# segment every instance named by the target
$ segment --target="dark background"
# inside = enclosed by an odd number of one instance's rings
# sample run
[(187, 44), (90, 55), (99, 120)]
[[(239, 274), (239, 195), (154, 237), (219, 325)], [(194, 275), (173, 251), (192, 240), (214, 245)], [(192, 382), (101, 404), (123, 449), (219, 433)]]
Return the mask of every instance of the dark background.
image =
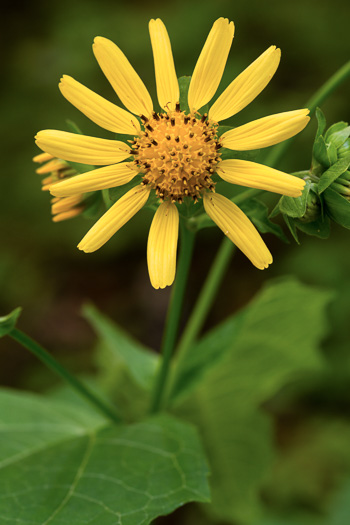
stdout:
[[(156, 104), (154, 70), (147, 25), (150, 18), (162, 17), (170, 35), (178, 76), (191, 74), (212, 23), (221, 15), (235, 21), (236, 29), (233, 45), (219, 92), (272, 43), (282, 48), (282, 60), (275, 77), (261, 95), (229, 123), (236, 125), (276, 112), (298, 109), (349, 57), (348, 32), (349, 6), (347, 1), (296, 0), (292, 2), (232, 1), (225, 0), (207, 1), (131, 2), (78, 0), (43, 1), (3, 4), (1, 108), (2, 153), (0, 222), (1, 236), (0, 275), (0, 315), (4, 315), (17, 306), (24, 307), (19, 326), (38, 340), (73, 371), (91, 371), (91, 358), (95, 337), (80, 315), (81, 304), (90, 301), (145, 343), (158, 349), (170, 290), (156, 291), (150, 286), (146, 263), (146, 243), (152, 213), (143, 210), (98, 252), (86, 256), (75, 247), (93, 222), (80, 218), (57, 224), (51, 223), (48, 193), (41, 192), (40, 179), (31, 160), (38, 152), (32, 137), (41, 129), (67, 129), (66, 118), (73, 119), (86, 134), (110, 138), (110, 134), (89, 121), (62, 97), (57, 86), (62, 73), (70, 75), (113, 102), (119, 103), (93, 56), (91, 46), (94, 37), (100, 35), (112, 39), (121, 47), (147, 86)], [(324, 344), (336, 358), (348, 359), (347, 329), (350, 307), (350, 283), (349, 232), (333, 226), (331, 238), (325, 241), (301, 235), (302, 246), (286, 245), (269, 235), (263, 236), (274, 256), (274, 264), (263, 272), (254, 268), (245, 257), (238, 253), (232, 262), (207, 323), (208, 328), (245, 304), (257, 291), (265, 279), (295, 273), (305, 282), (336, 288), (339, 297), (330, 314), (333, 320), (334, 333), (331, 342)], [(52, 375), (7, 337), (1, 341), (0, 360), (0, 384), (40, 390), (52, 384)], [(221, 233), (216, 227), (199, 233), (195, 249), (184, 313), (186, 318), (222, 238)], [(308, 169), (316, 126), (314, 120), (298, 138), (278, 167), (290, 171)], [(349, 119), (349, 83), (339, 88), (323, 106), (328, 123)]]

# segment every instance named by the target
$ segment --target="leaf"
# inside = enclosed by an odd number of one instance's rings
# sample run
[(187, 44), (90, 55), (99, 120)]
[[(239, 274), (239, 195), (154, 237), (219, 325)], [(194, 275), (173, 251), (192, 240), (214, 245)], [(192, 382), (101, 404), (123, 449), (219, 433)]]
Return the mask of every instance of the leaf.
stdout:
[(108, 367), (111, 369), (123, 362), (127, 367), (137, 384), (143, 388), (148, 389), (152, 386), (154, 378), (159, 362), (159, 356), (132, 338), (130, 335), (126, 333), (117, 325), (97, 310), (92, 304), (83, 306), (83, 315), (90, 323), (100, 338), (108, 349)]
[(180, 107), (181, 111), (185, 111), (186, 113), (190, 112), (188, 104), (188, 92), (191, 79), (191, 76), (183, 76), (178, 79), (179, 84), (180, 96), (180, 101), (179, 99)]
[(83, 216), (89, 219), (96, 219), (101, 216), (101, 215), (105, 209), (104, 202), (102, 194), (102, 191), (98, 191), (91, 193), (86, 195), (88, 196), (84, 200), (84, 206)]
[(15, 327), (18, 319), (21, 313), (22, 309), (23, 308), (19, 307), (15, 309), (9, 314), (0, 318), (0, 337), (2, 337), (11, 333), (11, 332)]
[(304, 233), (323, 239), (327, 239), (330, 234), (330, 222), (329, 217), (326, 215), (323, 217), (320, 216), (317, 220), (310, 222), (303, 222), (297, 219), (294, 220), (296, 227)]
[(318, 107), (317, 106), (315, 113), (317, 119), (318, 125), (316, 134), (315, 138), (315, 142), (317, 140), (319, 136), (323, 135), (324, 132), (326, 127), (326, 119), (324, 114), (322, 110)]
[(347, 170), (350, 165), (350, 155), (345, 156), (347, 157), (341, 159), (336, 162), (327, 170), (323, 173), (318, 184), (318, 189), (320, 195), (324, 190), (328, 188), (332, 182), (333, 182), (339, 177)]
[(339, 122), (332, 125), (327, 131), (325, 136), (325, 140), (327, 144), (331, 143), (337, 148), (343, 145), (350, 135), (350, 127), (344, 122)]
[(307, 205), (307, 201), (308, 197), (311, 187), (311, 183), (310, 179), (305, 181), (305, 186), (302, 193), (301, 197), (294, 197), (282, 196), (279, 202), (279, 208), (282, 213), (294, 218), (301, 217), (305, 214)]
[(285, 214), (283, 214), (283, 217), (286, 224), (294, 239), (297, 243), (298, 244), (300, 244), (299, 237), (298, 239), (297, 226), (296, 228), (297, 221), (294, 219)]
[(342, 196), (331, 188), (327, 188), (324, 194), (326, 210), (330, 218), (345, 228), (350, 229), (350, 202), (346, 198)]
[(262, 202), (256, 199), (251, 199), (240, 204), (240, 207), (244, 212), (251, 220), (260, 233), (271, 233), (275, 235), (284, 242), (288, 243), (288, 240), (279, 224), (276, 224), (269, 220), (269, 211), (267, 206)]
[(331, 142), (328, 144), (327, 145), (327, 154), (329, 159), (330, 165), (333, 165), (337, 160), (338, 159), (337, 150), (336, 146)]
[(176, 508), (190, 501), (208, 501), (207, 466), (197, 435), (193, 427), (166, 415), (157, 416), (133, 425), (108, 426), (104, 421), (81, 409), (77, 410), (65, 404), (52, 401), (44, 401), (35, 395), (0, 391), (0, 437), (1, 441), (0, 462), (0, 515), (10, 522), (33, 524), (68, 525), (147, 525), (158, 516), (170, 513)]
[(197, 385), (205, 373), (224, 357), (226, 352), (230, 349), (237, 337), (241, 328), (244, 317), (244, 312), (241, 312), (228, 319), (217, 327), (213, 332), (208, 334), (206, 337), (196, 344), (194, 352), (191, 348), (176, 361), (174, 372), (176, 379), (172, 386), (170, 396), (171, 402), (178, 402), (191, 392)]
[(325, 167), (330, 167), (331, 164), (329, 156), (327, 147), (323, 136), (322, 135), (317, 138), (317, 139), (314, 144), (313, 149), (313, 155), (314, 159)]
[(142, 178), (141, 175), (137, 175), (129, 182), (121, 186), (118, 186), (108, 189), (108, 193), (111, 204), (112, 204), (121, 198), (126, 192), (130, 190), (141, 182)]
[(220, 160), (233, 159), (237, 159), (244, 160), (253, 161), (256, 159), (260, 152), (260, 150), (242, 151), (237, 151), (231, 150), (227, 148), (222, 148), (219, 150), (220, 156)]
[[(208, 456), (212, 473), (211, 480), (213, 503), (207, 510), (217, 518), (232, 523), (249, 521), (257, 516), (259, 509), (259, 488), (266, 470), (271, 460), (273, 443), (272, 430), (269, 418), (260, 411), (260, 405), (275, 394), (288, 382), (294, 380), (307, 371), (318, 371), (323, 363), (317, 347), (327, 331), (325, 309), (331, 298), (331, 293), (302, 285), (293, 279), (270, 282), (251, 304), (246, 308), (241, 327), (230, 348), (216, 365), (208, 368), (205, 376), (192, 395), (176, 407), (176, 413), (197, 424)], [(209, 347), (220, 333), (215, 329), (189, 351), (187, 355), (205, 351), (206, 343)], [(222, 347), (231, 343), (220, 337)]]

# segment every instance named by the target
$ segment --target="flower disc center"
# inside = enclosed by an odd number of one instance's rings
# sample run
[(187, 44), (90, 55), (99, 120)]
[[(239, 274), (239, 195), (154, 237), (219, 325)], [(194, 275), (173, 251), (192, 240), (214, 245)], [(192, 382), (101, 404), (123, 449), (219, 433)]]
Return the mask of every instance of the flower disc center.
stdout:
[(168, 200), (181, 203), (186, 196), (192, 197), (196, 203), (201, 196), (203, 189), (214, 190), (214, 184), (211, 177), (214, 172), (220, 155), (218, 151), (221, 146), (216, 138), (217, 125), (208, 123), (205, 115), (199, 119), (193, 114), (186, 114), (180, 110), (178, 103), (175, 110), (158, 114), (153, 112), (151, 119), (141, 116), (145, 129), (140, 136), (134, 139), (132, 153), (135, 159), (135, 163), (143, 174), (143, 184), (148, 184), (154, 189), (161, 200)]

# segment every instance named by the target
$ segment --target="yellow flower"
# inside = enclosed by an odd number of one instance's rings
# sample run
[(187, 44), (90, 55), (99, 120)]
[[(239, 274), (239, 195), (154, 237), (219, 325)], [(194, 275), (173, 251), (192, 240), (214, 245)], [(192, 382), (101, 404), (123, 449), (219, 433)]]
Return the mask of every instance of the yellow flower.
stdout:
[[(76, 175), (77, 172), (72, 168), (64, 160), (58, 159), (47, 153), (42, 153), (34, 157), (33, 161), (44, 165), (36, 169), (36, 173), (47, 176), (42, 181), (42, 191), (50, 191), (53, 184)], [(52, 219), (54, 222), (58, 222), (72, 218), (80, 214), (84, 211), (83, 196), (82, 194), (75, 194), (67, 197), (54, 197), (51, 201), (51, 212), (53, 216)]]
[(142, 182), (131, 189), (100, 218), (77, 246), (85, 252), (95, 251), (108, 241), (112, 235), (146, 204), (151, 191), (155, 192), (161, 203), (153, 219), (148, 240), (147, 258), (151, 283), (156, 288), (163, 288), (173, 283), (175, 273), (179, 215), (177, 206), (190, 197), (196, 202), (201, 198), (208, 215), (251, 261), (259, 269), (266, 268), (272, 261), (271, 255), (256, 229), (245, 215), (232, 201), (214, 192), (215, 186), (212, 177), (215, 172), (224, 180), (234, 184), (266, 190), (294, 197), (301, 195), (304, 181), (266, 166), (242, 160), (221, 160), (220, 151), (222, 147), (239, 151), (268, 147), (291, 137), (301, 131), (309, 121), (307, 109), (286, 112), (262, 118), (228, 131), (218, 138), (217, 133), (218, 122), (231, 117), (250, 103), (266, 86), (276, 71), (280, 58), (280, 50), (272, 45), (229, 85), (210, 108), (208, 115), (200, 115), (197, 111), (212, 99), (220, 83), (234, 34), (234, 23), (220, 17), (213, 25), (196, 64), (190, 83), (188, 94), (189, 112), (181, 111), (179, 88), (168, 32), (160, 19), (150, 21), (149, 28), (154, 58), (158, 102), (163, 111), (156, 113), (150, 96), (144, 84), (120, 49), (111, 41), (101, 37), (95, 39), (93, 48), (96, 59), (127, 111), (104, 99), (69, 76), (64, 75), (59, 86), (64, 97), (98, 125), (112, 132), (132, 135), (131, 147), (124, 142), (90, 137), (60, 131), (48, 130), (39, 132), (36, 137), (38, 146), (46, 152), (68, 161), (106, 166), (55, 184), (50, 190), (55, 196), (64, 197), (126, 184), (138, 174), (142, 175)]

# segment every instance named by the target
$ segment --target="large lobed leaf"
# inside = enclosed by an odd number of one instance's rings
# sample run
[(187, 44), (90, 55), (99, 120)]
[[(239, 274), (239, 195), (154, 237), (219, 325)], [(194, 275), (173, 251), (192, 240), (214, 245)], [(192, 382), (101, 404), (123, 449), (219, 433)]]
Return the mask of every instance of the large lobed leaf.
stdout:
[(168, 513), (188, 501), (208, 501), (207, 467), (195, 430), (190, 426), (166, 415), (155, 417), (134, 425), (110, 425), (100, 417), (84, 409), (53, 401), (44, 401), (35, 395), (0, 391), (0, 509), (1, 523), (18, 523), (32, 525), (148, 525), (155, 517)]
[(204, 378), (199, 384), (192, 378), (193, 395), (187, 390), (188, 399), (176, 407), (176, 413), (198, 425), (208, 456), (212, 473), (211, 480), (213, 502), (208, 511), (216, 517), (231, 523), (253, 523), (260, 511), (259, 488), (273, 453), (273, 438), (270, 418), (260, 410), (261, 404), (273, 395), (287, 382), (299, 377), (302, 372), (317, 370), (323, 365), (317, 346), (326, 331), (325, 307), (330, 299), (330, 293), (304, 286), (292, 279), (270, 283), (245, 310), (239, 331), (226, 330), (227, 340), (221, 327), (214, 330), (188, 352), (190, 367), (195, 375), (194, 361), (197, 354), (200, 362), (204, 360), (203, 353), (212, 356), (212, 346), (216, 333), (220, 339), (220, 346), (227, 350), (218, 362), (209, 361), (205, 376), (202, 365), (199, 372)]

